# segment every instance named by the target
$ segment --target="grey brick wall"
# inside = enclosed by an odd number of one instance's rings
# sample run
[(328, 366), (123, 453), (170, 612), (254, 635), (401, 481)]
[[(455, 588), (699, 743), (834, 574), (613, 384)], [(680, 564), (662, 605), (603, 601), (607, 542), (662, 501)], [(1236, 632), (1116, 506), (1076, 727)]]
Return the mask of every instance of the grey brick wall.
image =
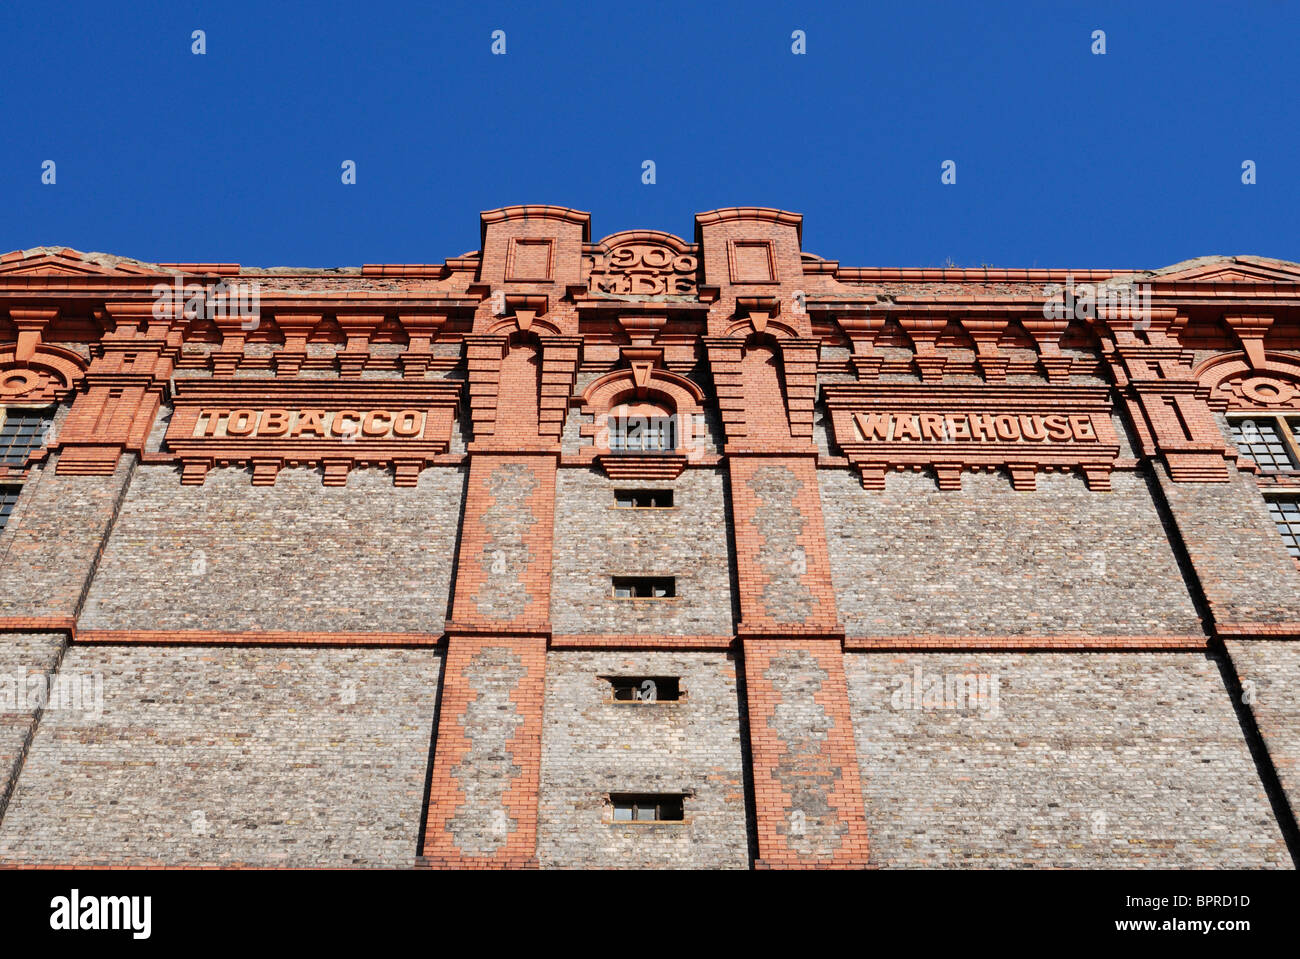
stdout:
[(54, 460), (32, 469), (4, 531), (0, 533), (0, 617), (71, 617), (76, 613), (102, 543), (134, 465), (134, 456), (124, 456), (113, 476), (56, 476)]
[(889, 474), (885, 492), (863, 491), (855, 471), (818, 471), (834, 585), (842, 622), (849, 636), (914, 635), (1190, 634), (1201, 631), (1194, 607), (1144, 480), (1133, 473), (1116, 472), (1111, 492), (1091, 492), (1079, 476), (1057, 474), (1039, 475), (1036, 491), (1015, 491), (1003, 475), (963, 473), (961, 491), (938, 491), (932, 478), (915, 473)]
[(1231, 481), (1227, 484), (1173, 483), (1162, 466), (1157, 473), (1175, 519), (1217, 622), (1268, 623), (1300, 621), (1300, 572), (1287, 552), (1254, 478), (1229, 466)]
[[(56, 667), (66, 641), (63, 633), (0, 633), (0, 823), (3, 819), (4, 812), (44, 700), (35, 698), (48, 689), (48, 678)], [(40, 676), (40, 686), (34, 687), (31, 680)]]
[[(538, 859), (543, 868), (748, 868), (748, 853), (736, 669), (728, 654), (648, 652), (627, 653), (558, 651), (548, 654), (539, 802)], [(607, 797), (612, 792), (687, 792), (694, 793), (685, 800), (686, 824), (611, 825)], [(679, 675), (687, 695), (680, 702), (651, 704), (615, 704), (607, 701), (610, 687), (600, 675)]]
[(75, 711), (48, 711), (42, 721), (0, 830), (0, 862), (97, 864), (162, 863), (310, 866), (413, 865), (439, 677), (439, 654), (434, 650), (73, 646), (66, 655), (60, 672), (103, 675), (104, 705), (99, 718)]
[[(1025, 866), (1147, 868), (1284, 868), (1292, 865), (1215, 660), (1203, 654), (1131, 653), (916, 654), (857, 653), (846, 656), (846, 671), (874, 862), (883, 866), (1011, 868)], [(900, 677), (914, 678), (917, 666), (923, 677), (978, 674), (998, 677), (998, 714), (979, 703), (974, 709), (907, 708)]]
[(1294, 642), (1267, 640), (1263, 641), (1228, 641), (1226, 645), (1235, 671), (1243, 686), (1242, 694), (1255, 719), (1272, 763), (1278, 775), (1293, 815), (1300, 817), (1300, 696), (1300, 646)]
[(211, 471), (203, 486), (181, 486), (178, 470), (150, 465), (137, 470), (90, 592), (79, 628), (333, 631), (441, 633), (445, 618), (464, 480), (461, 469), (437, 468), (423, 471), (416, 489), (394, 488), (391, 472), (376, 470), (352, 471), (345, 488), (324, 487), (316, 470), (281, 471), (275, 487), (253, 487), (248, 471), (229, 469)]
[[(614, 482), (597, 469), (560, 469), (557, 478), (551, 616), (555, 634), (611, 634), (729, 635), (734, 632), (724, 474), (716, 469), (687, 469), (673, 482)], [(631, 601), (612, 598), (612, 577), (625, 575), (676, 576), (676, 599)], [(614, 509), (614, 491), (625, 488), (672, 488), (675, 506), (665, 510)]]

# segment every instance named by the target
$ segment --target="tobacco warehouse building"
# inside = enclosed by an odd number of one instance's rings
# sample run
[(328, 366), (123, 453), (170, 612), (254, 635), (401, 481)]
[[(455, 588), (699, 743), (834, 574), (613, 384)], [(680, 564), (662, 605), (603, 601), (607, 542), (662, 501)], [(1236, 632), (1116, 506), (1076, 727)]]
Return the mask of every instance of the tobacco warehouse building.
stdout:
[(803, 250), (800, 215), (761, 207), (699, 213), (691, 237), (634, 229), (595, 239), (586, 212), (522, 205), (481, 214), (481, 249), (442, 262), (318, 270), (159, 263), (47, 247), (0, 256), (0, 860), (5, 865), (528, 867), (1294, 867), (1300, 777), (1300, 265), (1253, 256), (1207, 257), (1156, 270), (891, 269), (849, 267)]

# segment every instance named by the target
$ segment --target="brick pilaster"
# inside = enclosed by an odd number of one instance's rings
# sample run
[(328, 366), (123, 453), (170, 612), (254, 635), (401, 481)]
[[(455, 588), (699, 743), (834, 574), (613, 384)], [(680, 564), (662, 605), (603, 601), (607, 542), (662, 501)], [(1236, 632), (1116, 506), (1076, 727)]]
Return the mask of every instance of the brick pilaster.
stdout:
[(554, 453), (520, 454), (481, 452), (471, 458), (448, 640), (447, 657), (421, 861), (435, 867), (496, 868), (534, 866), (546, 647), (548, 643), (556, 462)]
[(812, 639), (748, 639), (743, 640), (759, 853), (755, 868), (860, 868), (867, 865), (869, 854), (864, 806), (840, 644)]
[(454, 637), (449, 644), (441, 697), (441, 712), (420, 863), (439, 868), (536, 868), (536, 839), (546, 636), (463, 635)]
[(113, 475), (123, 452), (142, 452), (179, 352), (179, 338), (169, 323), (152, 319), (152, 302), (110, 303), (107, 308), (117, 327), (102, 339), (100, 354), (93, 359), (85, 377), (85, 388), (74, 400), (56, 445), (63, 451), (55, 467), (59, 475)]

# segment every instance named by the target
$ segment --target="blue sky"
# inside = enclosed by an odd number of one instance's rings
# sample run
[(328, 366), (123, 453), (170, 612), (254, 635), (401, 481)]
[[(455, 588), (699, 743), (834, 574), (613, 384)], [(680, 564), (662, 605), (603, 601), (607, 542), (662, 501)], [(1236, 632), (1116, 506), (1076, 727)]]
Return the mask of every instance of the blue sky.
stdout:
[[(730, 205), (773, 205), (805, 214), (804, 247), (852, 266), (979, 266), (1158, 267), (1197, 255), (1250, 253), (1300, 261), (1300, 132), (1296, 104), (1300, 2), (1161, 3), (657, 3), (205, 2), (124, 2), (6, 3), (0, 13), (0, 251), (54, 244), (158, 260), (309, 266), (436, 261), (478, 247), (478, 211), (516, 203), (553, 203), (592, 211), (594, 237), (629, 228), (658, 228), (691, 237), (694, 212)], [(956, 161), (956, 184), (940, 183), (944, 160)], [(195, 29), (206, 31), (206, 55), (190, 52)], [(506, 55), (490, 53), (495, 29), (506, 32)], [(790, 52), (795, 29), (806, 31), (806, 55)], [(340, 182), (345, 159), (357, 164), (356, 185)], [(1106, 55), (1089, 51), (1097, 28), (1106, 31)], [(1244, 160), (1255, 161), (1257, 184), (1241, 184)], [(45, 160), (56, 162), (56, 184), (40, 183)], [(641, 183), (644, 160), (655, 162), (656, 183)]]

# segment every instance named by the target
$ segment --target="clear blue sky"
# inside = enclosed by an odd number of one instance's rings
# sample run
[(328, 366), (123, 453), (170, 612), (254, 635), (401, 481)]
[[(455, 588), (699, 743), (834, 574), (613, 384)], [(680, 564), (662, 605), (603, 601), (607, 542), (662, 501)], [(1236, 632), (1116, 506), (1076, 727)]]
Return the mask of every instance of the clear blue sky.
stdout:
[[(647, 3), (247, 2), (7, 2), (0, 11), (0, 251), (56, 244), (157, 260), (308, 266), (437, 261), (478, 247), (478, 211), (518, 203), (552, 203), (592, 211), (594, 237), (629, 228), (658, 228), (691, 237), (694, 212), (730, 205), (765, 205), (803, 212), (805, 248), (853, 266), (1011, 266), (1154, 267), (1210, 253), (1252, 253), (1300, 261), (1299, 2), (1156, 2)], [(957, 162), (957, 184), (940, 184), (941, 163)], [(357, 185), (340, 183), (344, 160), (357, 162)], [(791, 54), (793, 30), (806, 31), (807, 55)], [(206, 55), (190, 53), (194, 29), (206, 30)], [(506, 55), (490, 53), (494, 29), (506, 31)], [(1089, 52), (1095, 29), (1106, 31), (1106, 55)], [(44, 160), (57, 162), (55, 186), (40, 183)], [(1244, 160), (1257, 163), (1257, 184), (1240, 183)], [(646, 159), (656, 162), (656, 184), (640, 182)]]

